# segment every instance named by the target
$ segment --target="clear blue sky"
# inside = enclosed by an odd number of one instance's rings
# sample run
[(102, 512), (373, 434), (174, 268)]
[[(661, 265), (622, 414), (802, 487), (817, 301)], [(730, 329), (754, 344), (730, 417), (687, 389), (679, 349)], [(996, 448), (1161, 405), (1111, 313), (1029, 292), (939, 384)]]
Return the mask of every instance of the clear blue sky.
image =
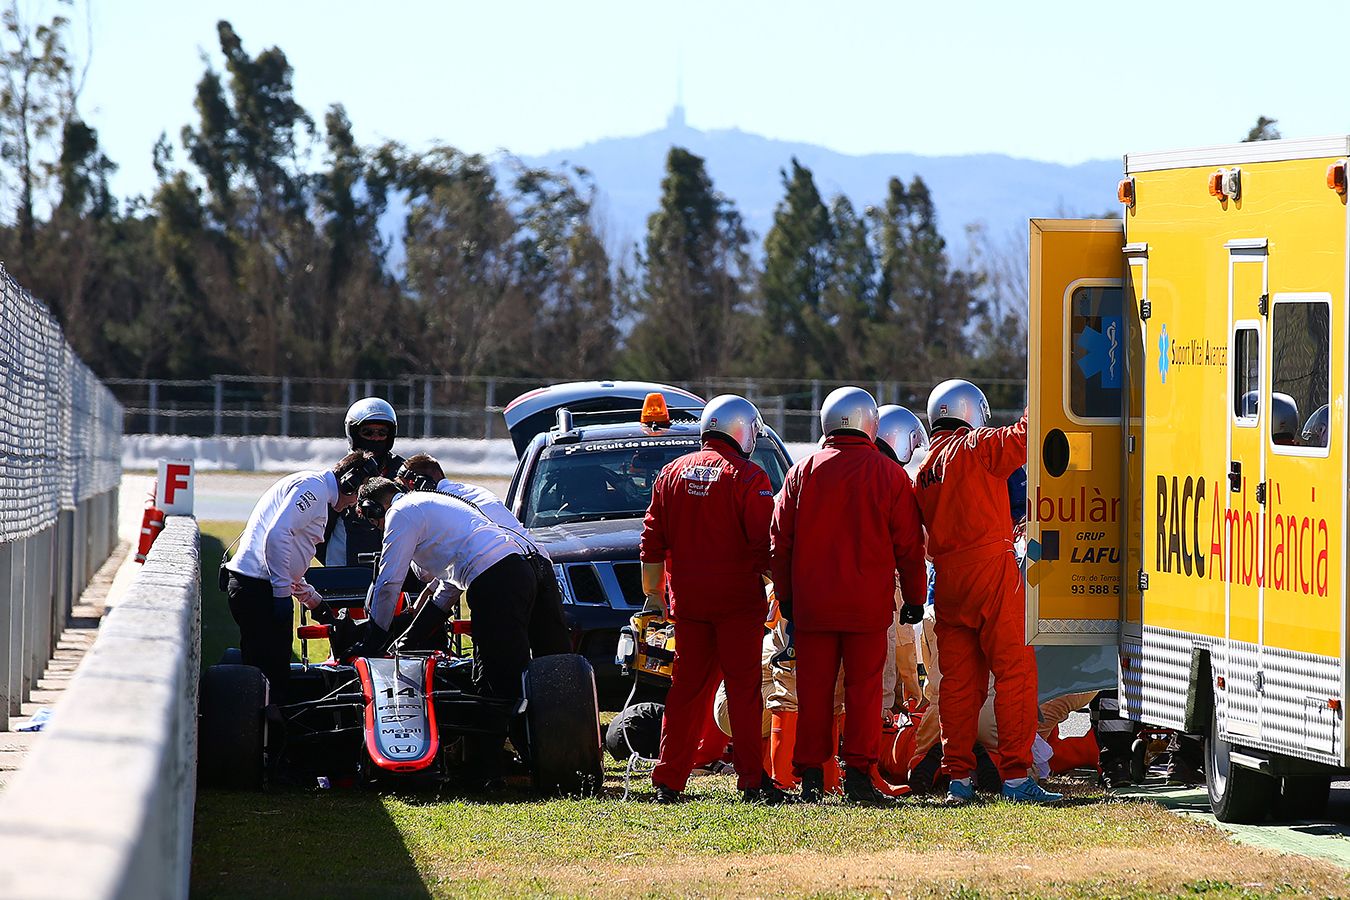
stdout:
[(680, 72), (689, 124), (702, 130), (731, 127), (857, 154), (884, 151), (935, 155), (989, 152), (1068, 163), (1146, 150), (1238, 141), (1260, 113), (1277, 118), (1286, 138), (1350, 131), (1350, 100), (1344, 92), (1344, 3), (1034, 2), (922, 2), (686, 0), (680, 3), (586, 0), (543, 2), (410, 2), (134, 0), (75, 0), (77, 44), (83, 45), (86, 9), (92, 17), (92, 63), (81, 107), (121, 171), (114, 187), (122, 195), (152, 188), (151, 147), (162, 130), (173, 138), (193, 116), (192, 99), (205, 51), (219, 68), (215, 21), (229, 18), (252, 54), (272, 44), (284, 50), (293, 65), (298, 99), (319, 122), (329, 103), (344, 103), (363, 143), (394, 138), (418, 147), (437, 139), (473, 151), (508, 150), (527, 155), (660, 128), (673, 104)]

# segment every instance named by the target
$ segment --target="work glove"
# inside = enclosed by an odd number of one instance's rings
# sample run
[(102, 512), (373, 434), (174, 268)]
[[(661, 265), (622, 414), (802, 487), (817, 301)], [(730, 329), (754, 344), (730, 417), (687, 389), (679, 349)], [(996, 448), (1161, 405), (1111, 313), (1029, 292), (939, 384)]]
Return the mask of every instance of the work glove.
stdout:
[(347, 655), (354, 658), (374, 658), (384, 656), (387, 648), (390, 636), (388, 631), (372, 622), (368, 621), (361, 638), (351, 649)]
[(912, 625), (920, 624), (923, 620), (925, 609), (924, 605), (907, 603), (902, 605), (900, 612), (899, 619), (902, 624)]

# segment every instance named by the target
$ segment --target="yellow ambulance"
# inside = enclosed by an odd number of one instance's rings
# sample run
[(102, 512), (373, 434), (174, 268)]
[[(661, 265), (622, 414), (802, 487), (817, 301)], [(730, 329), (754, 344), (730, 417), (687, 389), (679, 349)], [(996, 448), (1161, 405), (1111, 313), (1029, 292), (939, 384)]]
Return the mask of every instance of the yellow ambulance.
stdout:
[(1347, 773), (1347, 639), (1346, 616), (1348, 252), (1347, 173), (1350, 137), (1248, 143), (1125, 156), (1118, 220), (1032, 220), (1030, 237), (1028, 641), (1039, 644), (1118, 644), (1121, 710), (1135, 721), (1205, 736), (1210, 803), (1221, 821), (1260, 821), (1276, 808), (1291, 816), (1315, 814), (1325, 806), (1331, 779)]

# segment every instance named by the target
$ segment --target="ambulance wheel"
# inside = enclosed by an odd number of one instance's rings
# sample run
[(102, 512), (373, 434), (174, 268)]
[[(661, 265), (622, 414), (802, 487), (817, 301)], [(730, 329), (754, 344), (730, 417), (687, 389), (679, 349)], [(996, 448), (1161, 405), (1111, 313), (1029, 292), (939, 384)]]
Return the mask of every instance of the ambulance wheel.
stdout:
[(1325, 815), (1330, 794), (1331, 780), (1328, 776), (1304, 776), (1296, 777), (1288, 776), (1283, 778), (1277, 813), (1281, 819), (1293, 820), (1302, 819), (1317, 819)]
[(1141, 784), (1146, 780), (1147, 772), (1147, 756), (1148, 744), (1143, 738), (1136, 738), (1131, 745), (1131, 754), (1129, 772), (1131, 781), (1135, 784)]
[(265, 715), (268, 688), (266, 678), (257, 667), (239, 665), (214, 665), (202, 677), (200, 688), (198, 772), (199, 780), (205, 786), (241, 790), (262, 789), (264, 779)]
[(1264, 820), (1274, 806), (1279, 790), (1279, 783), (1276, 779), (1255, 770), (1232, 764), (1231, 759), (1232, 745), (1219, 737), (1216, 709), (1211, 715), (1210, 731), (1205, 741), (1205, 774), (1210, 806), (1218, 821), (1233, 823), (1258, 823)]
[(594, 673), (585, 657), (574, 654), (559, 654), (532, 660), (526, 674), (526, 715), (532, 779), (535, 789), (544, 795), (587, 796), (598, 794), (603, 785), (603, 761)]

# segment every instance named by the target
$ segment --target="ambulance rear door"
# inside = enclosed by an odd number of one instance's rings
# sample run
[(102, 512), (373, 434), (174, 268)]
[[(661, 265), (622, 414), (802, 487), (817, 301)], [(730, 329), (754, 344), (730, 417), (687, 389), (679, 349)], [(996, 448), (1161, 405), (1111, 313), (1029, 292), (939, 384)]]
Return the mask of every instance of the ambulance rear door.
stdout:
[(1119, 220), (1031, 220), (1030, 229), (1027, 534), (1026, 573), (1028, 643), (1041, 644), (1115, 645), (1122, 616), (1121, 558), (1123, 542), (1122, 402), (1126, 385), (1123, 271), (1123, 223)]

